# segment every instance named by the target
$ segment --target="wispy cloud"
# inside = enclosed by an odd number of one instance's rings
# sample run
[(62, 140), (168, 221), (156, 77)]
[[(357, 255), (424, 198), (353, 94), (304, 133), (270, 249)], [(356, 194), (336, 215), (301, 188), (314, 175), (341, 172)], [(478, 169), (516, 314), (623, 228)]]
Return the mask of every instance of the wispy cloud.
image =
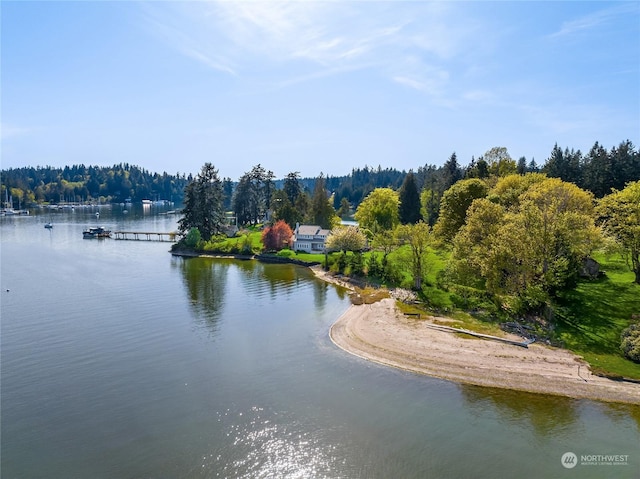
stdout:
[(463, 99), (472, 102), (479, 103), (483, 103), (491, 101), (495, 101), (496, 96), (492, 91), (477, 89), (473, 89), (475, 90), (470, 90), (463, 93), (462, 96)]
[(639, 9), (637, 2), (633, 3), (627, 3), (616, 5), (612, 7), (604, 9), (567, 21), (563, 22), (559, 30), (550, 35), (551, 38), (569, 36), (591, 30), (613, 22), (621, 15), (625, 15), (634, 12), (637, 14)]
[(398, 75), (393, 77), (393, 80), (398, 83), (416, 90), (431, 94), (436, 96), (442, 93), (449, 78), (449, 73), (445, 70), (432, 69), (431, 71), (425, 70), (416, 75)]
[(0, 123), (0, 138), (3, 140), (27, 134), (32, 131), (30, 128), (19, 127), (5, 123)]
[(257, 71), (273, 73), (274, 86), (284, 86), (364, 69), (375, 69), (392, 81), (432, 95), (441, 93), (449, 77), (445, 63), (464, 50), (463, 40), (473, 34), (451, 7), (442, 2), (426, 3), (331, 2), (201, 1), (167, 5), (163, 2), (153, 2), (144, 6), (147, 23), (154, 32), (175, 49), (190, 58), (215, 70), (248, 78)]
[(192, 17), (189, 10), (179, 8), (169, 3), (161, 2), (161, 6), (145, 3), (141, 4), (143, 19), (143, 25), (147, 30), (177, 51), (207, 67), (227, 74), (236, 75), (232, 60), (225, 50), (216, 48), (217, 40), (214, 32), (201, 28), (201, 16)]

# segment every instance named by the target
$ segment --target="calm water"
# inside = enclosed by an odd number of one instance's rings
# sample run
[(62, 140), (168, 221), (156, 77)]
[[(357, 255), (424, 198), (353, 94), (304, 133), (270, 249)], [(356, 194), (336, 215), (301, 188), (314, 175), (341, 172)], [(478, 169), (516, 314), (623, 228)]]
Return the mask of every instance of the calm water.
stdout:
[[(75, 210), (24, 218), (0, 218), (1, 250), (1, 478), (427, 478), (541, 478), (638, 477), (640, 473), (640, 408), (470, 387), (384, 368), (350, 356), (335, 347), (328, 338), (328, 327), (349, 306), (343, 290), (316, 280), (305, 268), (226, 260), (173, 258), (166, 243), (82, 239), (82, 228), (96, 224), (95, 210)], [(125, 215), (118, 208), (102, 209), (99, 223), (117, 230), (174, 231), (176, 216), (158, 215), (156, 209), (136, 209)], [(628, 465), (578, 465), (572, 469), (563, 468), (560, 458), (566, 451), (581, 455), (607, 454), (628, 455)], [(52, 218), (55, 225), (51, 232), (42, 226)]]

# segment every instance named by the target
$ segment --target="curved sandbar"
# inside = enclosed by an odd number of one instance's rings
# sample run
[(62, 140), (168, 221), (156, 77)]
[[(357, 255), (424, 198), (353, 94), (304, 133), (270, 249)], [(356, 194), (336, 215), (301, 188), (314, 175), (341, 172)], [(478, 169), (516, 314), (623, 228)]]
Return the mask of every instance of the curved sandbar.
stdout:
[[(640, 404), (640, 384), (612, 380), (592, 375), (587, 364), (578, 356), (566, 350), (552, 348), (537, 344), (524, 348), (494, 341), (467, 339), (454, 334), (427, 327), (433, 320), (411, 319), (400, 314), (393, 299), (385, 299), (376, 303), (350, 307), (330, 329), (330, 337), (336, 345), (348, 352), (371, 361), (406, 370), (462, 383), (546, 394), (613, 402)], [(522, 339), (516, 336), (507, 336), (516, 340)], [(440, 323), (447, 318), (438, 318)]]

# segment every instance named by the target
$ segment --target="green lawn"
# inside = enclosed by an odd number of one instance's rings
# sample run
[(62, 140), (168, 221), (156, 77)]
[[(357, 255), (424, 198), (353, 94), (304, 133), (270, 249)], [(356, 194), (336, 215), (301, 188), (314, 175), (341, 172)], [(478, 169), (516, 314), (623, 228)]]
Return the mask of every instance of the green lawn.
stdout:
[(632, 321), (632, 314), (640, 314), (640, 285), (633, 283), (634, 276), (623, 260), (617, 257), (596, 256), (606, 274), (597, 280), (580, 282), (575, 289), (564, 293), (558, 303), (558, 308), (556, 336), (570, 349), (583, 356), (590, 364), (594, 371), (602, 372), (636, 379), (640, 379), (640, 365), (624, 358), (620, 350), (620, 334)]

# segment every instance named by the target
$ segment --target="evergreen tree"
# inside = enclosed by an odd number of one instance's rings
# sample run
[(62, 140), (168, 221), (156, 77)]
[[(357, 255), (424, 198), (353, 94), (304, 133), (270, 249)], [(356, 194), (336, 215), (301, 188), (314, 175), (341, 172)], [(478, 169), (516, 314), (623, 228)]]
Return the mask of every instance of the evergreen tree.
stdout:
[(556, 143), (543, 169), (546, 174), (551, 177), (556, 177), (568, 182), (578, 185), (583, 185), (583, 174), (582, 167), (583, 161), (581, 151), (565, 148), (564, 152)]
[(414, 224), (422, 219), (420, 211), (421, 206), (420, 201), (420, 196), (417, 189), (413, 172), (411, 170), (407, 175), (400, 190), (399, 195), (400, 204), (399, 207), (399, 219), (402, 224)]
[(445, 191), (462, 178), (462, 171), (457, 161), (457, 157), (455, 152), (453, 152), (448, 161), (443, 165), (443, 169), (442, 176), (443, 180), (442, 191)]
[(316, 180), (311, 204), (310, 219), (312, 223), (326, 229), (331, 229), (335, 221), (336, 216), (336, 212), (327, 195), (325, 187), (325, 180), (322, 172)]
[(472, 156), (472, 160), (466, 171), (465, 179), (475, 178), (484, 179), (489, 177), (489, 166), (482, 156), (477, 161)]
[(617, 147), (613, 147), (610, 153), (613, 175), (613, 181), (610, 187), (617, 190), (621, 190), (630, 182), (636, 181), (640, 180), (640, 152), (636, 150), (633, 144), (630, 140), (626, 140)]
[(517, 163), (517, 165), (516, 170), (519, 175), (524, 175), (527, 171), (527, 164), (526, 159), (523, 155), (523, 157), (520, 157)]
[(245, 174), (240, 179), (234, 193), (232, 205), (238, 224), (243, 225), (251, 223), (253, 217), (252, 214), (252, 196), (253, 194), (251, 181), (249, 175)]
[(206, 241), (222, 230), (225, 224), (225, 218), (223, 206), (223, 193), (222, 184), (218, 176), (218, 172), (211, 163), (205, 163), (196, 179), (185, 188), (185, 206), (183, 212), (184, 216), (179, 220), (179, 232), (186, 233), (192, 228), (197, 228), (200, 232), (202, 239)]
[(233, 198), (233, 209), (240, 224), (256, 224), (262, 220), (270, 206), (271, 197), (273, 190), (273, 173), (264, 169), (260, 164), (253, 167), (251, 171), (244, 174), (240, 179)]
[(233, 191), (234, 189), (233, 181), (227, 177), (222, 181), (223, 187), (223, 191), (224, 197), (223, 206), (225, 211), (231, 210), (232, 208)]
[(611, 159), (606, 149), (596, 142), (585, 158), (584, 165), (584, 187), (592, 192), (598, 198), (602, 197), (610, 193), (614, 175), (612, 170)]
[(290, 203), (294, 205), (302, 192), (302, 188), (299, 181), (299, 172), (289, 172), (284, 181), (283, 189)]

